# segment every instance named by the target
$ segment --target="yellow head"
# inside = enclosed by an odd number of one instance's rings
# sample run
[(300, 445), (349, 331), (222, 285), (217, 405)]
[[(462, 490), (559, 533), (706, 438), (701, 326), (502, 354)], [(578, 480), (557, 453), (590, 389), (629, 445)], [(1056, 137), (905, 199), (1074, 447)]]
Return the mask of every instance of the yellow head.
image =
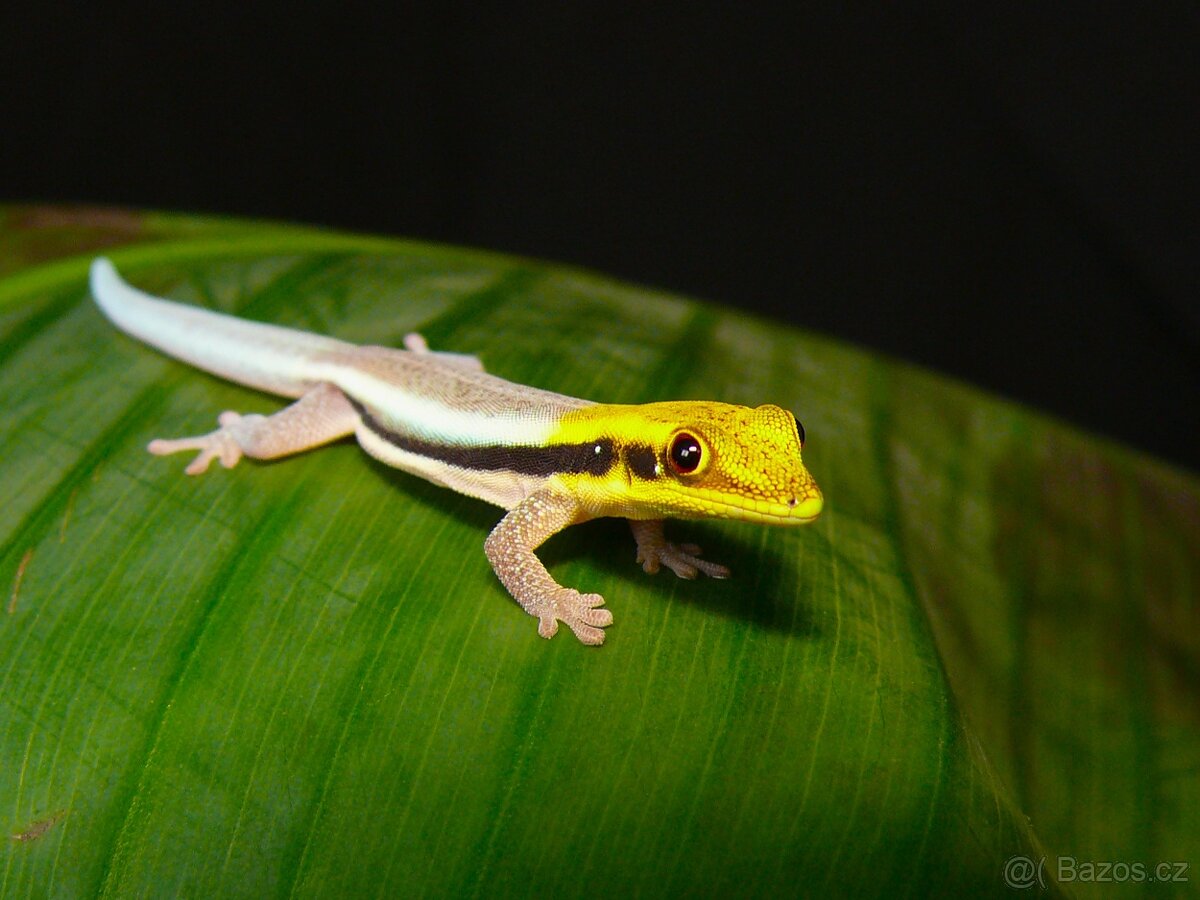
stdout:
[(609, 440), (614, 452), (614, 465), (602, 474), (562, 476), (594, 515), (612, 515), (638, 519), (718, 517), (782, 525), (810, 523), (824, 506), (821, 492), (801, 460), (804, 432), (794, 415), (772, 404), (751, 408), (713, 402), (681, 401), (630, 405), (594, 405), (566, 414), (554, 439), (565, 444)]

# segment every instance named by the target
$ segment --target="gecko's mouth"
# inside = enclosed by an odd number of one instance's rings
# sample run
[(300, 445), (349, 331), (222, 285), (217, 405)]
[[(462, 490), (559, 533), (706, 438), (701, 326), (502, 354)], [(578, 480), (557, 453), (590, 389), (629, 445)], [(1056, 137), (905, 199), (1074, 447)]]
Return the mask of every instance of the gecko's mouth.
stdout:
[(787, 526), (808, 524), (817, 518), (823, 509), (823, 497), (816, 485), (811, 484), (811, 493), (798, 495), (782, 502), (726, 495), (702, 493), (703, 504), (708, 508), (707, 516), (725, 517), (764, 524)]

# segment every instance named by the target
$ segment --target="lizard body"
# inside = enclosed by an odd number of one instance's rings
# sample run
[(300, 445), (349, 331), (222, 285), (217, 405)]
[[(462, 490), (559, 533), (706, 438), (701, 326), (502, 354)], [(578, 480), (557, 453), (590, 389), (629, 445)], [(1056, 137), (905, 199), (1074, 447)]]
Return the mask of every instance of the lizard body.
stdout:
[(637, 544), (637, 560), (650, 573), (665, 565), (681, 577), (727, 577), (728, 569), (700, 558), (699, 547), (668, 543), (663, 534), (662, 519), (714, 517), (784, 525), (808, 523), (822, 511), (822, 495), (800, 459), (804, 432), (793, 415), (774, 405), (751, 408), (715, 402), (683, 401), (632, 405), (600, 404), (509, 382), (485, 372), (475, 356), (430, 351), (419, 334), (407, 335), (404, 350), (351, 344), (336, 339), (239, 318), (151, 296), (125, 283), (107, 259), (97, 258), (91, 268), (91, 291), (101, 309), (119, 329), (170, 355), (228, 380), (296, 400), (272, 416), (221, 413), (218, 430), (202, 436), (150, 442), (148, 449), (157, 455), (198, 450), (186, 473), (199, 475), (216, 459), (229, 469), (243, 456), (271, 460), (353, 435), (367, 452), (383, 462), (508, 510), (485, 542), (485, 552), (502, 583), (526, 611), (539, 619), (539, 634), (552, 638), (561, 620), (586, 644), (601, 644), (612, 617), (598, 594), (584, 594), (556, 583), (533, 552), (547, 539), (567, 526), (606, 515), (629, 518)]

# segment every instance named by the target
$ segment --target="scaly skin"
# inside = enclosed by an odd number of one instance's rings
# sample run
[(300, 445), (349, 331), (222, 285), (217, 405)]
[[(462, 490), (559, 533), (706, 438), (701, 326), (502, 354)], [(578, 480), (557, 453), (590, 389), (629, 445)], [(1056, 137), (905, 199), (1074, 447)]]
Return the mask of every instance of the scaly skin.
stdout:
[[(801, 460), (802, 445), (794, 416), (773, 404), (752, 408), (705, 401), (676, 401), (631, 405), (597, 404), (566, 414), (552, 440), (566, 444), (610, 437), (626, 460), (632, 447), (649, 449), (654, 455), (655, 476), (646, 478), (630, 473), (628, 465), (615, 467), (604, 476), (558, 475), (561, 482), (594, 516), (621, 516), (632, 519), (690, 518), (724, 518), (774, 525), (797, 525), (811, 522), (823, 508), (822, 494)], [(673, 473), (667, 456), (673, 439), (682, 432), (698, 439), (703, 450), (699, 467), (689, 474)]]
[(601, 597), (558, 585), (533, 552), (551, 535), (573, 524), (606, 515), (629, 518), (637, 545), (637, 560), (649, 574), (665, 565), (680, 577), (727, 577), (729, 569), (700, 558), (700, 548), (665, 540), (663, 518), (722, 518), (774, 525), (797, 525), (812, 521), (822, 509), (822, 494), (802, 463), (803, 432), (793, 415), (776, 406), (744, 407), (715, 402), (688, 401), (625, 405), (598, 404), (508, 382), (486, 373), (476, 357), (431, 351), (419, 334), (405, 337), (406, 350), (365, 346), (229, 316), (152, 297), (126, 284), (107, 260), (97, 259), (92, 265), (91, 288), (102, 310), (119, 328), (166, 353), (235, 382), (298, 400), (271, 416), (221, 413), (218, 430), (201, 436), (150, 442), (151, 453), (199, 452), (185, 471), (200, 475), (215, 459), (228, 469), (242, 458), (275, 459), (354, 434), (365, 450), (385, 463), (509, 510), (485, 542), (485, 552), (499, 579), (549, 639), (564, 621), (584, 644), (601, 644), (612, 618)]

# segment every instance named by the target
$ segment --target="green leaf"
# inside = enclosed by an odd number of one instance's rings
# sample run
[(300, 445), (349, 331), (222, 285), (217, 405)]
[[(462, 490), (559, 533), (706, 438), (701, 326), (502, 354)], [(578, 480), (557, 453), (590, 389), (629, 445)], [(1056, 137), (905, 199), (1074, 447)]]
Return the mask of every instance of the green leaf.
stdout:
[[(1200, 484), (1195, 478), (962, 386), (801, 331), (561, 267), (455, 249), (273, 225), (94, 211), (12, 208), (0, 213), (0, 586), (0, 822), (5, 826), (0, 895), (321, 895), (902, 894), (1005, 893), (1005, 860), (1048, 857), (1042, 873), (1052, 880), (1063, 857), (1096, 861), (1200, 861), (1200, 616)], [(145, 290), (259, 319), (388, 346), (417, 329), (437, 348), (480, 354), (491, 371), (516, 381), (609, 402), (694, 397), (794, 409), (809, 433), (804, 458), (827, 495), (826, 511), (811, 528), (778, 530), (733, 523), (676, 523), (674, 529), (735, 570), (730, 581), (687, 582), (640, 572), (623, 522), (588, 523), (551, 540), (541, 555), (560, 582), (604, 594), (616, 620), (603, 649), (584, 648), (565, 631), (547, 643), (492, 576), (481, 546), (499, 511), (378, 465), (349, 442), (283, 461), (183, 477), (184, 459), (148, 456), (148, 440), (207, 431), (221, 409), (270, 413), (280, 401), (191, 370), (115, 332), (88, 299), (85, 267), (99, 248)]]

